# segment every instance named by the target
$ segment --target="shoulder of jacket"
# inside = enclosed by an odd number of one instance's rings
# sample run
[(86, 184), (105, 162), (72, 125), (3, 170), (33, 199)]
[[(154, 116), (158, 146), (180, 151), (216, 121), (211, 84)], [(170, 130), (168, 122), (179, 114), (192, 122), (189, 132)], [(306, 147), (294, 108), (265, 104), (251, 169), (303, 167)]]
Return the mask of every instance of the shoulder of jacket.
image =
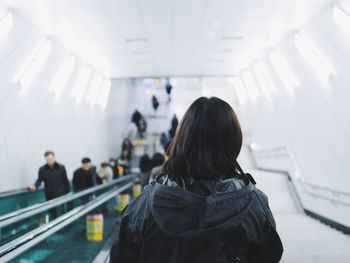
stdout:
[(262, 200), (263, 201), (267, 203), (268, 202), (268, 198), (266, 194), (261, 190), (257, 188), (254, 189), (254, 190), (256, 193)]
[(138, 197), (131, 201), (127, 208), (126, 207), (125, 215), (128, 215), (132, 217), (134, 216), (137, 217), (142, 214), (144, 215), (149, 213), (150, 212), (149, 207), (149, 189), (145, 188), (143, 191)]

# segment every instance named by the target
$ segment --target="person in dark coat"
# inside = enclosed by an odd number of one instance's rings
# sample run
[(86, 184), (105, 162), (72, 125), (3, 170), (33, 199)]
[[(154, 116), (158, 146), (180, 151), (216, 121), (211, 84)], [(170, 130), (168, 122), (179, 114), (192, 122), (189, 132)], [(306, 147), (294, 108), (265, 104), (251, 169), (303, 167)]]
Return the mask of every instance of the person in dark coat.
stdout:
[(157, 110), (159, 106), (159, 102), (156, 96), (154, 94), (152, 97), (152, 106), (155, 111), (157, 111)]
[(161, 146), (165, 147), (163, 146), (167, 144), (165, 143), (168, 143), (169, 139), (165, 132), (162, 132), (160, 136), (160, 142)]
[(146, 174), (144, 173), (149, 173), (152, 168), (152, 166), (151, 159), (147, 153), (146, 153), (142, 155), (139, 161), (139, 168), (141, 173)]
[(137, 110), (135, 110), (132, 115), (131, 120), (131, 122), (135, 123), (135, 125), (138, 125), (139, 120), (143, 117), (141, 113)]
[(165, 156), (162, 154), (158, 152), (156, 152), (152, 157), (150, 161), (150, 169), (148, 169), (149, 171), (145, 173), (141, 180), (141, 186), (143, 187), (153, 180), (158, 176), (161, 174), (162, 166), (165, 160)]
[(65, 166), (56, 162), (55, 155), (52, 151), (47, 151), (44, 155), (46, 160), (46, 164), (40, 168), (38, 174), (38, 178), (34, 184), (29, 187), (29, 191), (35, 191), (44, 182), (46, 200), (50, 200), (61, 196), (68, 193), (70, 190), (69, 182), (67, 176)]
[(125, 138), (122, 143), (122, 148), (121, 152), (123, 156), (123, 152), (125, 151), (127, 152), (127, 156), (126, 157), (129, 162), (131, 159), (133, 146), (132, 143), (129, 138)]
[(175, 135), (178, 125), (178, 123), (179, 123), (176, 115), (175, 113), (171, 121), (171, 127), (169, 131), (170, 138), (172, 139), (176, 136)]
[(173, 88), (173, 87), (169, 81), (168, 81), (165, 87), (166, 91), (166, 92), (168, 95), (168, 100), (170, 103), (171, 99), (171, 92)]
[(179, 263), (247, 262), (272, 263), (279, 262), (283, 252), (282, 244), (278, 236), (274, 219), (268, 205), (267, 196), (255, 187), (255, 182), (251, 175), (244, 173), (236, 160), (242, 147), (242, 132), (236, 115), (230, 105), (217, 98), (202, 98), (196, 100), (186, 112), (174, 139), (167, 152), (168, 159), (163, 166), (162, 176), (144, 188), (143, 193), (131, 202), (118, 219), (115, 228), (113, 245), (110, 252), (110, 262), (127, 263), (151, 263), (156, 262)]
[[(44, 182), (44, 187), (45, 197), (47, 201), (57, 198), (70, 192), (70, 187), (66, 171), (65, 166), (56, 162), (55, 155), (53, 151), (47, 151), (44, 155), (46, 160), (46, 164), (40, 168), (38, 173), (38, 177), (35, 183), (29, 187), (29, 190), (33, 192), (36, 191), (39, 186)], [(51, 220), (57, 217), (65, 210), (65, 206), (59, 206), (49, 210), (50, 216), (51, 216)]]
[(119, 177), (118, 169), (117, 167), (116, 160), (114, 158), (110, 158), (109, 161), (109, 163), (108, 163), (111, 168), (113, 172), (113, 179), (115, 179)]
[(123, 172), (120, 172), (121, 177), (123, 175), (129, 174), (130, 170), (129, 165), (130, 159), (130, 152), (129, 154), (128, 149), (123, 149), (121, 155), (118, 159), (117, 164), (122, 167)]
[(91, 160), (86, 157), (82, 159), (82, 167), (78, 168), (74, 173), (73, 176), (73, 190), (75, 191), (79, 191), (84, 190), (98, 184), (102, 183), (102, 181), (98, 175), (97, 177), (96, 171), (96, 167), (92, 165)]

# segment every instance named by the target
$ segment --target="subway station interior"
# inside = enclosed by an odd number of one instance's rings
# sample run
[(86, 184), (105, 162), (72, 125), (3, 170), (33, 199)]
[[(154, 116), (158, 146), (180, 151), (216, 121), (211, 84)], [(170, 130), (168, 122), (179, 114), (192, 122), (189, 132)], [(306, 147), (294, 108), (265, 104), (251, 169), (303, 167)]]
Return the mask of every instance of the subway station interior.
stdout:
[[(118, 218), (128, 204), (137, 199), (150, 181), (145, 180), (168, 159), (167, 149), (174, 137), (189, 106), (200, 97), (217, 97), (227, 102), (237, 114), (243, 132), (243, 142), (238, 161), (243, 170), (254, 177), (257, 187), (267, 195), (278, 233), (283, 243), (283, 253), (280, 263), (350, 263), (350, 84), (350, 0), (65, 0), (0, 0), (0, 262), (30, 263), (45, 262), (101, 263), (109, 262)], [(57, 183), (45, 181), (46, 171), (53, 159), (58, 172), (64, 174), (64, 188)], [(49, 193), (49, 187), (58, 190), (55, 194)], [(122, 263), (143, 261), (117, 261)], [(161, 162), (155, 161), (161, 155)]]

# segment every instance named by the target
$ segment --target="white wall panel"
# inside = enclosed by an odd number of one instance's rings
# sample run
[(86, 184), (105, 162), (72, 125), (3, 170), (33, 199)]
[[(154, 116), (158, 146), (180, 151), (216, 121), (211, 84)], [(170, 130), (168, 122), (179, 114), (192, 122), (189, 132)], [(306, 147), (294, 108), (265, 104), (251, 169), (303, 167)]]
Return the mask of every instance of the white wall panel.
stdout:
[[(45, 35), (15, 14), (13, 30), (0, 41), (0, 76), (2, 80), (0, 86), (0, 166), (2, 166), (0, 191), (4, 191), (24, 187), (36, 180), (38, 168), (44, 163), (43, 154), (45, 150), (52, 150), (56, 153), (58, 162), (65, 164), (70, 178), (73, 172), (80, 164), (81, 157), (90, 156), (96, 165), (112, 156), (117, 157), (116, 148), (111, 147), (113, 139), (120, 142), (121, 133), (110, 134), (109, 124), (111, 119), (108, 111), (114, 107), (107, 107), (103, 110), (97, 106), (92, 107), (84, 102), (77, 104), (71, 97), (72, 88), (79, 70), (82, 66), (82, 62), (77, 58), (78, 62), (64, 90), (59, 98), (55, 99), (54, 94), (49, 89), (60, 65), (69, 52), (59, 45), (53, 40), (52, 51), (45, 63), (34, 79), (28, 90), (23, 91), (15, 81), (18, 71), (35, 46)], [(124, 97), (117, 97), (113, 102), (119, 105), (124, 101)], [(120, 127), (128, 125), (119, 121)], [(123, 107), (128, 106), (124, 103)]]
[[(295, 47), (292, 33), (274, 48), (283, 54), (299, 79), (301, 85), (296, 87), (294, 96), (289, 95), (285, 92), (276, 72), (270, 68), (279, 92), (274, 96), (273, 111), (268, 110), (266, 103), (259, 103), (257, 107), (247, 104), (244, 109), (238, 110), (241, 120), (251, 136), (249, 140), (267, 147), (279, 145), (290, 145), (294, 152), (303, 177), (307, 182), (341, 191), (349, 192), (350, 178), (350, 138), (349, 134), (350, 128), (350, 88), (348, 84), (350, 80), (348, 68), (350, 63), (349, 43), (350, 37), (339, 31), (331, 16), (331, 8), (328, 8), (321, 14), (299, 30), (309, 36), (316, 43), (318, 47), (335, 67), (337, 74), (332, 76), (328, 84), (322, 83), (317, 77)], [(350, 226), (348, 218), (350, 210), (340, 205), (336, 206), (325, 200), (303, 196), (307, 208)]]

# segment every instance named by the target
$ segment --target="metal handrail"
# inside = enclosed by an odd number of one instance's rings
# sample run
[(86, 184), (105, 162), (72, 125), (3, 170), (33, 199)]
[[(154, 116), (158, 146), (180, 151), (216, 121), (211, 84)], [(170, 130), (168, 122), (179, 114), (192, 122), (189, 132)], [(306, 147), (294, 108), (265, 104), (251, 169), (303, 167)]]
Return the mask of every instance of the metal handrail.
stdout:
[[(0, 192), (0, 199), (3, 198), (9, 197), (22, 194), (29, 193), (28, 188), (19, 188), (21, 189), (17, 189), (8, 191)], [(43, 190), (43, 187), (40, 187), (36, 190)]]
[(39, 205), (35, 205), (27, 208), (21, 209), (15, 212), (10, 213), (0, 217), (0, 229), (4, 227), (43, 212), (48, 210), (52, 208), (71, 201), (94, 192), (124, 181), (134, 179), (136, 175), (129, 175), (124, 177), (116, 179), (108, 183), (100, 185), (75, 193), (70, 193), (63, 196), (43, 203)]
[[(350, 193), (339, 191), (331, 188), (315, 185), (301, 180), (297, 180), (301, 185), (311, 187), (329, 192), (340, 195), (350, 196)], [(294, 188), (295, 186), (293, 180), (295, 178), (299, 179), (298, 178), (297, 176), (293, 176), (288, 170), (269, 168), (259, 166), (255, 160), (255, 164), (259, 170), (261, 170), (273, 172), (282, 173), (287, 175), (290, 181), (292, 181)], [(330, 202), (350, 207), (350, 203), (349, 203), (332, 198), (322, 195), (316, 193), (312, 193), (305, 191), (305, 193), (306, 193), (313, 196), (313, 197), (320, 198), (330, 201)], [(283, 148), (287, 151), (287, 155), (291, 160), (296, 171), (297, 172), (299, 173), (299, 171), (296, 160), (289, 147), (285, 146), (281, 146), (283, 147), (278, 147), (279, 150)], [(248, 145), (245, 145), (253, 152), (257, 152), (261, 153), (266, 151), (270, 152), (274, 150), (270, 148), (268, 149), (257, 149), (257, 148), (256, 144), (252, 144)], [(301, 206), (302, 204), (300, 197), (298, 196)]]
[[(277, 147), (273, 148), (261, 149), (256, 149), (256, 144), (252, 144), (255, 146), (248, 145), (248, 146), (252, 151), (260, 153), (269, 152), (269, 153), (274, 151), (283, 149), (287, 152), (283, 154), (275, 154), (275, 156), (283, 156), (287, 155), (292, 161), (295, 167), (296, 165), (296, 160), (294, 156), (291, 151), (290, 147), (286, 146)], [(349, 196), (350, 198), (350, 192), (346, 192), (337, 190), (332, 188), (318, 185), (310, 183), (303, 181), (299, 181), (301, 184), (312, 188), (326, 191), (330, 192), (334, 194)], [(285, 172), (289, 173), (289, 171), (282, 170), (278, 170), (278, 171)], [(270, 169), (275, 171), (278, 169)]]
[[(0, 216), (0, 229), (1, 227), (1, 222), (12, 217), (14, 217), (32, 210), (60, 202), (63, 200), (65, 200), (69, 197), (75, 199), (80, 197), (91, 193), (104, 188), (123, 181), (129, 178), (125, 177), (122, 177), (114, 180), (108, 183), (89, 188), (89, 189), (84, 190), (74, 194), (74, 193), (71, 192), (67, 194), (57, 198), (38, 204), (33, 205), (25, 208), (20, 209), (16, 211), (8, 213), (4, 215)], [(69, 196), (74, 196), (75, 197), (71, 197)]]
[[(75, 193), (71, 192), (69, 193), (54, 199), (38, 204), (37, 204), (11, 212), (4, 215), (0, 216), (0, 222), (9, 218), (14, 217), (20, 214), (30, 211), (39, 207), (41, 207), (63, 200), (69, 196), (71, 196)], [(77, 197), (83, 196), (100, 189), (101, 188), (107, 187), (114, 184), (118, 182), (117, 180), (123, 179), (122, 178), (118, 178), (106, 184), (99, 185), (76, 193)]]
[(114, 238), (113, 233), (112, 233), (104, 244), (102, 248), (92, 262), (93, 263), (109, 263), (110, 261), (110, 251), (113, 245), (113, 242)]
[(77, 207), (54, 220), (27, 233), (0, 247), (0, 262), (7, 262), (13, 259), (35, 245), (42, 241), (49, 236), (53, 234), (99, 206), (108, 201), (114, 197), (118, 194), (131, 187), (134, 182), (130, 182), (125, 185), (119, 188), (111, 190), (99, 196), (95, 199), (86, 204)]
[(341, 191), (337, 190), (327, 187), (321, 186), (314, 184), (306, 182), (300, 182), (304, 185), (312, 188), (321, 190), (325, 191), (330, 192), (336, 195), (340, 195), (349, 196), (350, 198), (350, 193), (348, 192)]
[(332, 198), (322, 195), (307, 191), (304, 191), (304, 193), (305, 193), (316, 198), (318, 198), (326, 200), (336, 204), (340, 204), (344, 206), (350, 207), (350, 203), (349, 203), (342, 201)]

